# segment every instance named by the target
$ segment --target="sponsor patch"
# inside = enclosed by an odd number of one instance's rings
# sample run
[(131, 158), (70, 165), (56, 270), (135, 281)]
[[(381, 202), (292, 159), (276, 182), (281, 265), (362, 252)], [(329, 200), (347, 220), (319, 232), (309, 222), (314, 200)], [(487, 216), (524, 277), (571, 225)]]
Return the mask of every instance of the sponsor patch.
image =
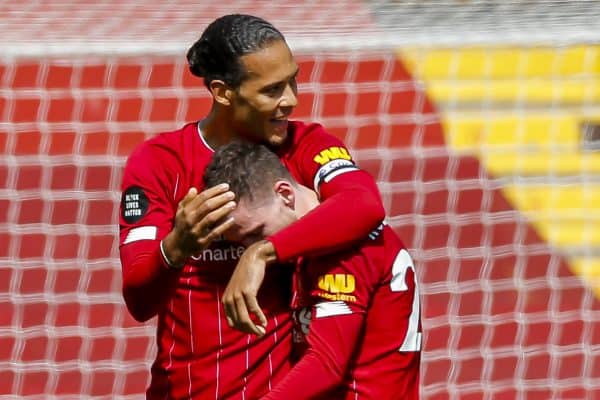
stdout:
[(354, 275), (350, 274), (326, 274), (320, 276), (318, 280), (318, 287), (322, 290), (332, 293), (341, 293), (348, 294), (354, 292), (356, 286), (355, 281)]
[(121, 200), (121, 210), (123, 219), (128, 223), (134, 223), (140, 220), (146, 213), (148, 209), (148, 205), (149, 201), (141, 187), (133, 186), (128, 188), (123, 192)]
[(320, 165), (324, 165), (333, 160), (339, 159), (348, 160), (352, 159), (347, 149), (343, 147), (333, 146), (322, 151), (313, 158), (314, 161)]
[(331, 301), (356, 302), (357, 299), (354, 293), (356, 288), (355, 276), (351, 274), (326, 274), (318, 277), (318, 289), (312, 291), (312, 295)]

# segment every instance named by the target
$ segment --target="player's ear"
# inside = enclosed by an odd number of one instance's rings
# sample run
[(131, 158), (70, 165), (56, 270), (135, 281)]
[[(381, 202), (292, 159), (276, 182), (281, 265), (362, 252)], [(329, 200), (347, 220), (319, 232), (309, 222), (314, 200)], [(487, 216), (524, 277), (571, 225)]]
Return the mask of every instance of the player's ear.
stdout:
[(209, 89), (215, 101), (225, 106), (229, 106), (232, 101), (232, 97), (234, 93), (233, 89), (222, 80), (212, 80), (209, 85)]
[(285, 180), (278, 180), (274, 185), (274, 191), (276, 194), (278, 199), (287, 207), (294, 209), (296, 200), (295, 195), (295, 191), (293, 185), (289, 181)]

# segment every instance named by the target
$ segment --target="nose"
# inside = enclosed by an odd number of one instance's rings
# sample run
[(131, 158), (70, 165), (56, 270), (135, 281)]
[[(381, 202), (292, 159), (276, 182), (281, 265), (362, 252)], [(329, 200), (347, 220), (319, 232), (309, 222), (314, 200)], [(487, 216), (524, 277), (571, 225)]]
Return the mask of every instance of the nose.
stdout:
[(298, 102), (297, 95), (297, 88), (290, 84), (287, 84), (285, 90), (284, 90), (280, 104), (281, 107), (289, 107), (293, 108), (297, 106)]

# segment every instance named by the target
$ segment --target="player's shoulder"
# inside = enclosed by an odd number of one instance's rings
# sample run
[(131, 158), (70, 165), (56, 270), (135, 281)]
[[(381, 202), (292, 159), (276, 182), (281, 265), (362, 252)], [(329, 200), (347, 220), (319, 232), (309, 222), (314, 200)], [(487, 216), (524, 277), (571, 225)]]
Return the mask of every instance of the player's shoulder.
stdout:
[(406, 250), (406, 247), (403, 241), (396, 231), (386, 222), (382, 222), (380, 225), (370, 232), (364, 247), (370, 251), (382, 251), (386, 253), (396, 253), (402, 249)]
[(382, 225), (383, 226), (382, 231), (382, 238), (386, 244), (392, 246), (396, 247), (400, 249), (406, 249), (406, 247), (400, 236), (398, 234), (391, 226), (384, 222)]
[(335, 137), (324, 128), (320, 123), (316, 122), (306, 122), (298, 120), (291, 120), (289, 123), (290, 127), (290, 131), (292, 135), (294, 142), (298, 143), (303, 140), (310, 139), (318, 137), (324, 137), (333, 138)]
[(290, 135), (290, 143), (285, 147), (287, 154), (297, 154), (308, 157), (312, 159), (321, 152), (333, 148), (337, 149), (345, 147), (344, 143), (334, 135), (330, 133), (320, 124), (316, 122), (307, 123), (302, 121), (290, 121), (290, 127), (288, 131)]
[(392, 264), (398, 256), (400, 254), (407, 254), (410, 258), (410, 253), (406, 245), (400, 236), (393, 228), (386, 224), (382, 232), (383, 250), (385, 254), (386, 260), (386, 265)]
[(166, 160), (180, 157), (181, 150), (185, 147), (185, 143), (196, 128), (196, 123), (189, 123), (175, 130), (161, 132), (143, 141), (136, 146), (129, 157), (130, 162), (151, 162), (155, 163), (161, 160)]

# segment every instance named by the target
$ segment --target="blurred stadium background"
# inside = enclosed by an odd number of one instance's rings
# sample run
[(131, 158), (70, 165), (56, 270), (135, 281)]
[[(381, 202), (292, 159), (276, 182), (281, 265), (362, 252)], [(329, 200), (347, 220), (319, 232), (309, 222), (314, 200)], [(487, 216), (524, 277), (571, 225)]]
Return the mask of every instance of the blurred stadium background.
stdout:
[(127, 155), (142, 139), (202, 116), (211, 104), (202, 84), (187, 72), (184, 53), (210, 20), (224, 13), (247, 12), (268, 18), (286, 34), (301, 66), (300, 102), (294, 117), (320, 121), (349, 145), (359, 163), (378, 179), (391, 223), (412, 249), (421, 283), (425, 339), (422, 386), (423, 399), (600, 399), (600, 45), (600, 1), (277, 1), (222, 0), (218, 3), (174, 0), (152, 4), (136, 0), (63, 1), (27, 0), (19, 2), (0, 1), (0, 203), (0, 396), (8, 398), (140, 398), (148, 381), (148, 369), (154, 353), (154, 324), (139, 325), (127, 314), (120, 295), (120, 268), (116, 238), (120, 178)]

